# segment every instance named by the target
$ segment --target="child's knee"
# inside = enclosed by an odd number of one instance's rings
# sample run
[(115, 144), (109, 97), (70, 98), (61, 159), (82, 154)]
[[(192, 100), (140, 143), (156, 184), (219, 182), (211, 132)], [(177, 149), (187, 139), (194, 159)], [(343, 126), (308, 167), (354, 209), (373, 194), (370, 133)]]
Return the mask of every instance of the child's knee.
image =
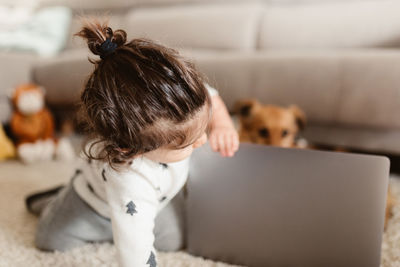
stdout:
[(184, 241), (183, 234), (179, 232), (173, 232), (175, 233), (170, 233), (163, 236), (160, 236), (156, 237), (154, 245), (157, 250), (165, 252), (177, 251), (183, 249), (185, 244), (184, 245)]

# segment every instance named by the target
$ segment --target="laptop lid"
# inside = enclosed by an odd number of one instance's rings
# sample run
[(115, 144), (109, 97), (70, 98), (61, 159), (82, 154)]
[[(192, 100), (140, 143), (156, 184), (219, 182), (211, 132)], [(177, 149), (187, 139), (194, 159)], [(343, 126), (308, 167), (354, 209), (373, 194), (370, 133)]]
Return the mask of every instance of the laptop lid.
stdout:
[(380, 263), (380, 256), (389, 171), (389, 160), (385, 157), (358, 154), (270, 147), (250, 144), (241, 144), (240, 149), (233, 158), (224, 158), (211, 150), (208, 144), (196, 150), (192, 156), (188, 186), (187, 220), (188, 238), (188, 251), (195, 255), (236, 264), (259, 267), (274, 266), (325, 266), (378, 267)]

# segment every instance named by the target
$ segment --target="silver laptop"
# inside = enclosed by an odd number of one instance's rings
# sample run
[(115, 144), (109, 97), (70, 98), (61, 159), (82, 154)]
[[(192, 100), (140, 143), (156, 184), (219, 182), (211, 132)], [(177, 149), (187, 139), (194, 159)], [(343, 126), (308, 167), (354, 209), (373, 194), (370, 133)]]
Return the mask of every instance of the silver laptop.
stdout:
[(389, 172), (389, 160), (385, 157), (358, 154), (279, 148), (247, 144), (241, 144), (239, 151), (233, 158), (224, 158), (212, 151), (208, 145), (198, 149), (192, 156), (188, 186), (187, 220), (188, 238), (188, 249), (191, 254), (239, 265), (262, 267), (274, 266), (341, 267), (378, 267), (380, 263), (380, 255)]

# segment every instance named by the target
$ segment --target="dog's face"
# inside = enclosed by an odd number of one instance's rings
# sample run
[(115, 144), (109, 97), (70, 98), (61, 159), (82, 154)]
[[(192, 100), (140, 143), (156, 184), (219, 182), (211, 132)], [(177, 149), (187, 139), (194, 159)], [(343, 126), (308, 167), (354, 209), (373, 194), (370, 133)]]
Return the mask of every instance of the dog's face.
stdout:
[(239, 136), (241, 142), (249, 142), (268, 145), (284, 147), (291, 147), (295, 146), (296, 137), (301, 129), (303, 128), (306, 120), (303, 112), (297, 106), (291, 106), (286, 108), (270, 105), (263, 106), (255, 100), (244, 100), (237, 103), (235, 108), (237, 113), (239, 114), (240, 122)]

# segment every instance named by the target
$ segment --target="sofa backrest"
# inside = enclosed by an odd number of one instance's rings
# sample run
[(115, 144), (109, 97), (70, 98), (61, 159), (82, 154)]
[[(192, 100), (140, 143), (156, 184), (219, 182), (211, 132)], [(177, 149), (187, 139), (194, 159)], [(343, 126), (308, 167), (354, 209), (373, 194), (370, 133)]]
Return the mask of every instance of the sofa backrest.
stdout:
[(259, 22), (262, 11), (262, 5), (258, 4), (242, 4), (228, 5), (200, 5), (196, 6), (190, 5), (175, 7), (149, 8), (135, 9), (127, 15), (125, 28), (130, 38), (145, 37), (157, 40), (164, 44), (178, 48), (183, 48), (188, 47), (206, 49), (225, 49), (248, 50), (254, 50), (256, 46)]
[[(312, 49), (365, 48), (379, 47), (383, 48), (400, 46), (400, 21), (397, 14), (400, 9), (400, 1), (394, 0), (378, 1), (374, 0), (350, 1), (325, 0), (321, 1), (311, 0), (302, 0), (295, 2), (288, 0), (263, 0), (246, 2), (242, 1), (209, 1), (200, 4), (195, 0), (175, 0), (186, 4), (170, 4), (174, 0), (152, 0), (145, 5), (143, 0), (135, 0), (133, 9), (123, 8), (118, 11), (110, 11), (111, 25), (115, 28), (120, 27), (126, 30), (129, 38), (145, 37), (157, 40), (165, 44), (179, 49), (184, 48), (251, 51), (252, 50), (301, 49), (308, 50)], [(71, 28), (71, 35), (79, 28), (79, 22), (75, 19)], [(77, 47), (76, 41), (69, 41), (67, 48)], [(126, 3), (120, 0), (114, 4), (123, 7)], [(165, 5), (155, 5), (159, 2), (165, 2)]]
[(400, 1), (394, 0), (389, 1), (328, 2), (330, 3), (313, 3), (301, 5), (270, 5), (265, 7), (260, 26), (258, 48), (263, 50), (274, 49), (317, 49), (368, 47), (400, 47), (400, 22), (399, 17)]

